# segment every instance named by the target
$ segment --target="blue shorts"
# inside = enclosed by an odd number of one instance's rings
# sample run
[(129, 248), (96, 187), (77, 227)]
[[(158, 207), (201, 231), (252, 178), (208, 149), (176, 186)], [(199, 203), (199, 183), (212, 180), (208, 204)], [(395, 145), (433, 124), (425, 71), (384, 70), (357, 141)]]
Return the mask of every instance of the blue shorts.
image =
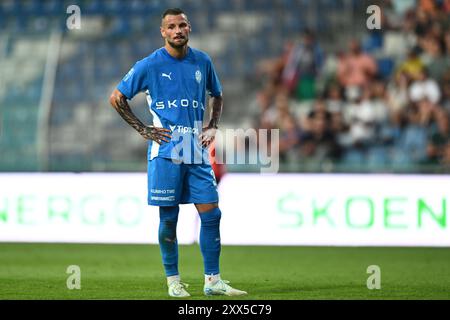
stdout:
[(218, 198), (217, 185), (213, 169), (210, 164), (195, 164), (175, 163), (170, 159), (157, 157), (152, 160), (148, 161), (148, 204), (158, 206), (175, 206), (179, 204), (196, 203), (194, 204), (214, 203), (218, 202)]

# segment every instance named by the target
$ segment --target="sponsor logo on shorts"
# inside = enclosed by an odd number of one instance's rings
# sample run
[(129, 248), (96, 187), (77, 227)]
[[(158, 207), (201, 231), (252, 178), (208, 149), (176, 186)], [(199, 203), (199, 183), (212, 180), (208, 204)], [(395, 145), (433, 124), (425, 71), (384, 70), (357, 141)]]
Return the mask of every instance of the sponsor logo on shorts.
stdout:
[(160, 201), (175, 201), (175, 196), (173, 195), (169, 195), (168, 197), (168, 194), (175, 194), (175, 189), (151, 189), (150, 192), (152, 193), (151, 198), (151, 200)]
[(175, 196), (168, 196), (164, 197), (156, 196), (151, 196), (151, 200), (160, 201), (175, 201)]
[(175, 189), (152, 189), (149, 191), (153, 194), (173, 194), (175, 193)]

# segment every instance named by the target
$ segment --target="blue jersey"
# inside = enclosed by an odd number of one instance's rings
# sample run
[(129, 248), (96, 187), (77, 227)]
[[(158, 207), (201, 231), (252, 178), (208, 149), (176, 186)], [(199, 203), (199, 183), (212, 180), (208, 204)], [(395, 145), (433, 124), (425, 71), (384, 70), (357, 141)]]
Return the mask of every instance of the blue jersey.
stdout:
[[(145, 92), (150, 111), (153, 117), (153, 125), (157, 127), (163, 127), (172, 131), (172, 141), (160, 144), (150, 140), (148, 150), (148, 159), (151, 160), (156, 157), (175, 159), (192, 160), (195, 152), (204, 153), (196, 141), (201, 130), (206, 104), (206, 93), (214, 97), (219, 97), (222, 93), (221, 85), (210, 58), (206, 53), (189, 47), (186, 56), (181, 59), (173, 58), (163, 46), (147, 57), (137, 62), (116, 88), (130, 100), (139, 92)], [(191, 145), (190, 149), (183, 143), (183, 139)], [(186, 154), (186, 150), (191, 151), (190, 154)]]

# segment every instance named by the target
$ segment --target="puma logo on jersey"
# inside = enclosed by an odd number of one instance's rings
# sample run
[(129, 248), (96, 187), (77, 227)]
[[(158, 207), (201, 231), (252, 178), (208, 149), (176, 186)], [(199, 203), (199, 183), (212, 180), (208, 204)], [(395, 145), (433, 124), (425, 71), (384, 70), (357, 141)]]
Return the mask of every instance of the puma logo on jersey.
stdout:
[(166, 77), (170, 80), (172, 80), (171, 77), (171, 72), (168, 74), (164, 73), (160, 74), (163, 76), (161, 77)]

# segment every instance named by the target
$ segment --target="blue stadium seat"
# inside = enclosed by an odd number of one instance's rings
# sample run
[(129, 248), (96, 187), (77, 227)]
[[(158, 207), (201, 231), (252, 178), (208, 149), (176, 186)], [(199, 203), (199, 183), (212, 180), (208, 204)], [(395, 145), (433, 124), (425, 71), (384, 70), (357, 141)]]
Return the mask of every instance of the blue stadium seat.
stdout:
[(63, 82), (64, 82), (74, 78), (72, 77), (75, 77), (78, 72), (79, 65), (78, 67), (75, 63), (67, 62), (66, 63), (60, 64), (59, 69), (57, 74)]
[(166, 7), (166, 5), (164, 2), (164, 1), (159, 0), (155, 0), (148, 3), (147, 2), (147, 7), (148, 13), (153, 14), (155, 14), (159, 16)]
[(393, 59), (389, 58), (381, 58), (376, 60), (377, 63), (379, 76), (383, 79), (387, 79), (391, 76), (394, 69), (394, 67), (395, 63)]
[(364, 166), (366, 162), (367, 161), (366, 156), (364, 151), (353, 148), (350, 148), (344, 152), (344, 154), (342, 158), (342, 164), (349, 168), (352, 168), (352, 170), (361, 170)]
[[(63, 102), (59, 103), (55, 103), (53, 109), (52, 107), (51, 120), (52, 125), (58, 126), (62, 125), (67, 122), (70, 122), (72, 118), (73, 113), (69, 111), (73, 110), (72, 109), (66, 105)], [(67, 97), (66, 94), (65, 97)]]
[(343, 1), (344, 0), (316, 0), (320, 9), (321, 12), (325, 12), (331, 10), (335, 11), (337, 10), (341, 10), (345, 9), (345, 5)]
[(115, 16), (111, 18), (112, 22), (111, 27), (109, 31), (109, 35), (116, 36), (122, 36), (127, 35), (130, 31), (130, 25), (129, 21), (126, 16)]
[(47, 15), (53, 16), (55, 15), (59, 15), (64, 12), (65, 13), (66, 12), (66, 8), (64, 8), (63, 3), (62, 1), (58, 0), (47, 0), (42, 2), (42, 14)]
[(282, 26), (283, 34), (287, 34), (291, 35), (298, 34), (305, 28), (305, 19), (300, 18), (298, 13), (296, 12), (294, 13), (290, 12), (285, 14), (285, 18), (283, 19)]
[(126, 11), (125, 7), (127, 6), (126, 2), (119, 0), (105, 0), (104, 2), (103, 0), (103, 5), (104, 13), (111, 15), (118, 15)]
[(368, 153), (367, 163), (369, 167), (373, 168), (375, 170), (382, 168), (389, 164), (388, 152), (388, 148), (384, 146), (373, 146), (369, 148)]
[(129, 0), (122, 6), (121, 11), (121, 13), (127, 15), (131, 16), (134, 18), (138, 15), (139, 15), (141, 10), (145, 10), (146, 4), (141, 0)]
[(266, 11), (270, 12), (273, 9), (274, 5), (273, 0), (262, 0), (258, 1), (243, 1), (243, 8), (241, 8), (245, 11)]
[(279, 3), (278, 6), (279, 7), (283, 9), (283, 11), (287, 12), (296, 13), (301, 6), (301, 4), (299, 4), (297, 0), (278, 0)]
[(105, 12), (104, 5), (104, 1), (98, 0), (84, 0), (82, 4), (82, 12), (91, 15), (104, 14)]
[[(211, 0), (208, 4), (209, 10), (207, 11), (214, 13), (223, 13), (228, 12), (234, 10), (233, 2), (231, 1), (215, 0)], [(201, 2), (195, 1), (193, 2), (198, 3), (196, 2), (200, 3)]]
[(365, 52), (369, 52), (370, 53), (382, 48), (383, 46), (383, 41), (384, 39), (383, 34), (384, 33), (377, 30), (373, 30), (368, 33), (368, 35), (364, 40), (362, 44), (362, 48)]
[(38, 0), (28, 0), (30, 1), (22, 2), (21, 3), (21, 9), (22, 13), (27, 15), (30, 16), (38, 16), (43, 14), (42, 3), (42, 1)]
[(17, 34), (21, 34), (25, 31), (27, 26), (26, 23), (27, 20), (22, 16), (20, 15), (17, 16), (13, 15), (9, 15), (9, 17), (7, 20), (6, 25), (7, 25), (6, 29), (13, 33)]
[(14, 16), (18, 14), (20, 14), (21, 9), (20, 7), (20, 3), (17, 1), (13, 1), (9, 0), (11, 1), (0, 1), (0, 7), (5, 16)]

